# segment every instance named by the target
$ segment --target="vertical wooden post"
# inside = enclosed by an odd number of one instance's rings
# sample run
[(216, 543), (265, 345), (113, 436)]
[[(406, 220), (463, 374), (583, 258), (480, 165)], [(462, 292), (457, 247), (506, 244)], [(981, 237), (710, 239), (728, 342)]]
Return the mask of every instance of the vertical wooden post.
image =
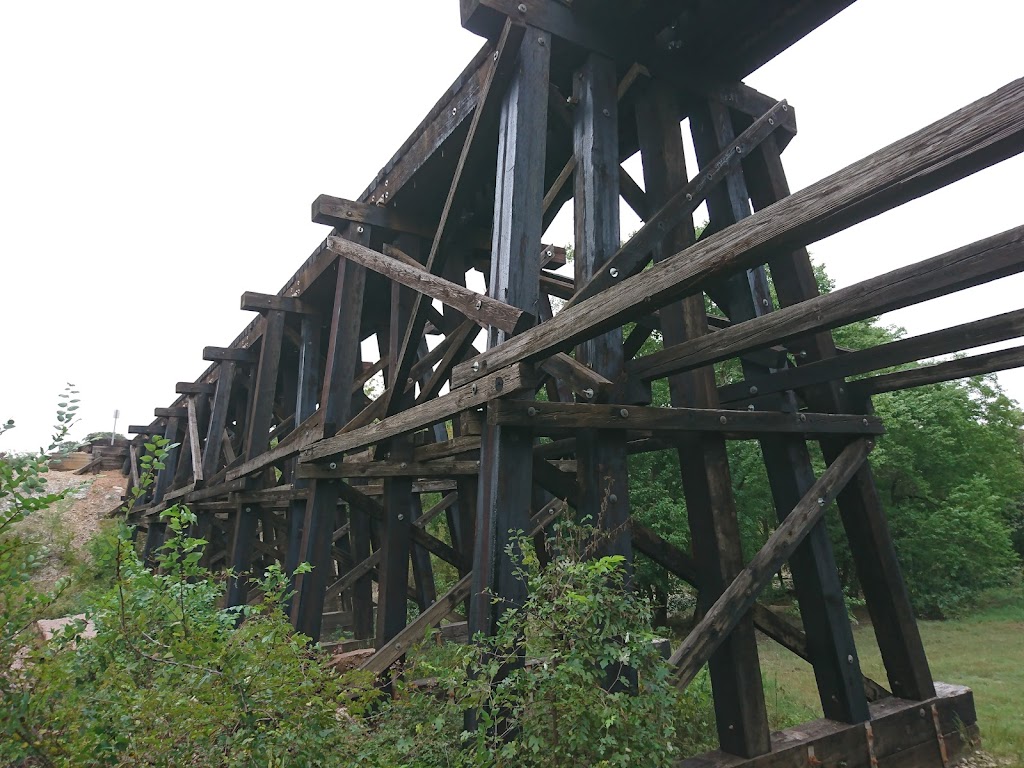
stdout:
[(221, 452), (221, 446), (225, 431), (236, 369), (236, 362), (229, 360), (223, 360), (218, 363), (218, 376), (203, 455), (203, 473), (205, 478), (213, 477), (218, 470)]
[[(541, 231), (551, 39), (549, 34), (528, 26), (522, 41), (513, 79), (504, 97), (500, 124), (489, 295), (536, 314), (539, 295), (539, 274), (536, 257), (541, 240)], [(485, 425), (482, 438), (481, 470), (470, 611), (470, 635), (479, 631), (492, 635), (504, 606), (520, 604), (525, 596), (525, 587), (514, 575), (515, 564), (505, 551), (510, 531), (528, 529), (532, 484), (532, 435), (528, 428)], [(487, 347), (495, 347), (507, 338), (505, 333), (491, 327)], [(493, 597), (499, 597), (505, 602), (494, 605)]]
[[(378, 570), (379, 578), (376, 645), (379, 649), (405, 627), (407, 622), (409, 569), (412, 546), (412, 478), (407, 476), (385, 478), (383, 498), (384, 514), (381, 527), (382, 552)], [(388, 371), (392, 378), (397, 369), (397, 356), (400, 352), (403, 335), (410, 320), (413, 299), (411, 290), (393, 282), (391, 288), (391, 308), (387, 349), (390, 360)], [(412, 460), (412, 444), (408, 437), (401, 437), (390, 441), (390, 459), (395, 462), (408, 462)], [(398, 408), (405, 408), (412, 404), (412, 392), (402, 392), (405, 383), (391, 378), (386, 384), (397, 391), (392, 401)]]
[[(613, 61), (592, 52), (575, 76), (574, 87), (576, 101), (574, 134), (576, 163), (574, 204), (575, 220), (575, 278), (577, 286), (585, 284), (620, 247), (619, 214), (619, 173), (618, 108), (616, 68)], [(628, 529), (629, 507), (626, 456), (626, 434), (624, 430), (586, 430), (577, 437), (577, 481), (580, 487), (578, 514), (611, 533), (612, 537), (598, 549), (600, 553), (624, 555), (631, 571), (631, 537)], [(614, 382), (623, 372), (622, 329), (614, 329), (582, 344), (576, 350), (576, 359)]]
[[(824, 714), (831, 719), (860, 723), (870, 718), (859, 662), (828, 531), (823, 519), (811, 531), (789, 560)], [(795, 436), (772, 436), (759, 440), (778, 518), (784, 520), (815, 481), (805, 440)], [(733, 322), (740, 322), (768, 313), (773, 307), (764, 266), (756, 266), (727, 280), (718, 289), (717, 300)], [(734, 141), (736, 136), (730, 113), (724, 106), (711, 102), (697, 108), (690, 118), (698, 160), (706, 164)], [(749, 216), (751, 212), (748, 190), (742, 168), (737, 168), (709, 195), (708, 206), (714, 227), (721, 229)], [(765, 374), (770, 370), (745, 356), (741, 361), (745, 375)], [(780, 395), (769, 398), (775, 408), (782, 410), (786, 405)]]
[[(244, 460), (250, 461), (268, 450), (270, 428), (272, 421), (285, 324), (285, 313), (280, 310), (270, 310), (263, 316), (264, 325), (258, 365), (252, 384), (251, 407), (246, 424), (244, 446)], [(231, 567), (233, 574), (228, 585), (227, 606), (245, 605), (248, 589), (248, 572), (252, 566), (253, 545), (262, 513), (260, 505), (244, 504), (236, 509), (236, 523), (231, 548)], [(269, 531), (264, 526), (264, 540), (268, 538)]]
[[(935, 688), (907, 591), (899, 566), (888, 524), (869, 464), (865, 464), (838, 497), (838, 505), (893, 694), (903, 698), (921, 700), (935, 696)], [(757, 210), (766, 207), (790, 194), (775, 137), (768, 137), (744, 166), (749, 182), (753, 205)], [(817, 284), (806, 248), (773, 256), (769, 262), (780, 304), (788, 306), (818, 295)], [(841, 381), (808, 389), (805, 393), (809, 407), (822, 412), (854, 412), (855, 404), (849, 403)], [(830, 334), (822, 333), (790, 344), (790, 348), (807, 354), (803, 359), (809, 362), (836, 356), (835, 346)], [(827, 462), (834, 461), (843, 448), (840, 441), (825, 439), (820, 442)]]
[[(320, 317), (306, 315), (301, 318), (299, 352), (296, 386), (295, 415), (296, 427), (312, 415), (316, 410), (320, 369)], [(299, 563), (301, 538), (306, 499), (293, 499), (289, 503), (287, 515), (288, 521), (288, 538), (285, 570), (289, 576), (291, 589), (294, 598), (295, 582), (295, 569)], [(310, 484), (307, 480), (295, 478), (293, 470), (293, 487), (297, 490), (308, 490)], [(285, 607), (290, 613), (292, 602), (290, 597)], [(298, 459), (293, 459), (291, 463), (295, 464)]]
[[(339, 258), (338, 263), (326, 368), (320, 398), (325, 436), (332, 436), (351, 416), (352, 392), (357, 366), (361, 358), (360, 348), (363, 300), (366, 278), (365, 267)], [(291, 619), (296, 629), (314, 639), (319, 639), (327, 581), (326, 572), (329, 561), (333, 522), (339, 494), (336, 480), (314, 480), (310, 484), (303, 522), (299, 561), (309, 562), (313, 570), (309, 573), (296, 575), (296, 595), (293, 601)], [(358, 244), (369, 246), (371, 237), (370, 226), (350, 225), (345, 236)]]
[[(700, 606), (706, 611), (743, 567), (738, 521), (732, 491), (724, 438), (714, 434), (691, 434), (681, 438), (678, 453), (696, 563), (700, 577)], [(720, 746), (724, 751), (750, 758), (770, 751), (770, 737), (752, 618), (745, 616), (709, 661)], [(651, 209), (656, 209), (688, 182), (676, 101), (670, 90), (658, 83), (650, 83), (637, 104), (637, 118), (647, 196)], [(665, 347), (708, 333), (703, 296), (699, 294), (664, 308), (660, 314)], [(718, 407), (718, 396), (711, 367), (669, 377), (671, 404), (676, 407)], [(658, 262), (695, 242), (692, 222), (684, 224), (668, 236), (653, 258)]]

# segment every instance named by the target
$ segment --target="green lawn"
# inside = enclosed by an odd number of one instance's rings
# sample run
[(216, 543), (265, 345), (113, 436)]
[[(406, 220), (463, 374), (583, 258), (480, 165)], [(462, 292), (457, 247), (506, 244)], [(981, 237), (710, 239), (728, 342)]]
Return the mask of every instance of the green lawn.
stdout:
[[(969, 686), (974, 692), (984, 749), (1008, 766), (1024, 766), (1024, 589), (992, 594), (972, 617), (957, 620), (920, 622), (920, 628), (935, 680)], [(813, 676), (808, 665), (784, 649), (769, 641), (760, 645), (769, 710), (775, 705), (780, 710), (795, 706), (801, 716), (819, 717), (821, 713)], [(854, 631), (864, 673), (885, 684), (886, 679), (871, 627), (863, 623)], [(791, 719), (778, 712), (775, 716), (781, 720)]]

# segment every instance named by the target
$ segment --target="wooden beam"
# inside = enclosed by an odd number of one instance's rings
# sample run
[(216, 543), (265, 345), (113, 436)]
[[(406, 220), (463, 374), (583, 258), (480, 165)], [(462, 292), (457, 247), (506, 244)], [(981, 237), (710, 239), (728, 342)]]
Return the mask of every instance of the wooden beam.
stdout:
[(810, 386), (855, 375), (957, 352), (976, 347), (1024, 336), (1024, 310), (1017, 310), (992, 317), (917, 336), (911, 337), (778, 371), (768, 376), (755, 377), (720, 388), (719, 393), (723, 401), (736, 402), (771, 393)]
[(298, 468), (297, 477), (307, 479), (366, 477), (364, 478), (385, 477), (404, 477), (413, 478), (474, 476), (480, 473), (480, 462), (475, 460), (436, 459), (428, 462), (404, 461), (345, 461), (337, 464), (336, 468), (332, 469), (327, 466), (316, 464), (301, 464)]
[(227, 348), (213, 347), (205, 347), (203, 351), (203, 359), (209, 361), (217, 362), (228, 361), (232, 361), (236, 363), (255, 363), (258, 358), (254, 350), (231, 347)]
[(203, 479), (201, 445), (199, 435), (199, 431), (195, 397), (189, 397), (187, 401), (187, 414), (189, 439), (191, 448), (190, 451), (192, 466), (193, 480), (200, 483)]
[(176, 394), (195, 395), (212, 395), (217, 387), (214, 383), (184, 382), (177, 382), (175, 389)]
[(303, 450), (300, 461), (324, 463), (344, 453), (373, 445), (394, 436), (415, 431), (434, 423), (445, 420), (460, 412), (521, 390), (532, 388), (537, 380), (530, 366), (517, 365), (490, 375), (479, 382), (454, 389), (446, 394), (359, 429), (322, 440)]
[[(393, 208), (344, 199), (322, 194), (312, 203), (312, 222), (343, 228), (351, 223), (371, 225), (394, 233), (404, 233), (430, 239), (434, 237), (437, 225), (401, 213)], [(491, 237), (490, 232), (469, 230), (465, 234), (466, 245), (478, 250), (489, 250)]]
[(770, 536), (767, 542), (717, 600), (670, 658), (669, 663), (675, 667), (674, 676), (678, 686), (685, 688), (736, 624), (755, 603), (758, 595), (792, 554), (802, 540), (824, 514), (826, 508), (863, 464), (873, 444), (864, 439), (853, 442), (828, 468), (796, 507)]
[(804, 336), (815, 331), (830, 329), (960, 290), (1001, 277), (1024, 271), (1024, 225), (946, 253), (830, 293), (821, 295), (745, 322), (736, 323), (709, 336), (632, 360), (627, 367), (631, 374), (647, 380), (701, 367), (753, 350)]
[(857, 414), (785, 413), (770, 411), (744, 411), (713, 409), (648, 407), (623, 405), (497, 400), (488, 406), (487, 420), (489, 424), (502, 425), (529, 426), (538, 435), (558, 434), (568, 430), (595, 429), (624, 431), (641, 430), (653, 433), (707, 432), (724, 433), (747, 438), (755, 438), (767, 433), (780, 434), (856, 434), (879, 435), (884, 433), (884, 426), (878, 417)]
[(271, 310), (303, 315), (319, 314), (313, 306), (299, 298), (251, 292), (244, 292), (241, 298), (241, 309), (245, 311), (267, 312)]
[(1010, 349), (976, 355), (912, 369), (858, 380), (848, 384), (854, 397), (863, 398), (878, 394), (938, 383), (963, 378), (972, 377), (1024, 366), (1024, 348), (1018, 347)]
[(423, 295), (439, 301), (458, 310), (465, 316), (512, 333), (519, 332), (535, 324), (535, 318), (524, 311), (468, 289), (429, 273), (421, 267), (413, 267), (394, 257), (392, 250), (385, 246), (385, 255), (343, 239), (331, 237), (329, 241), (331, 250), (346, 259), (351, 260), (395, 282), (413, 289)]
[(814, 242), (878, 212), (873, 198), (884, 190), (892, 190), (884, 202), (890, 208), (924, 193), (912, 184), (900, 189), (900, 183), (941, 168), (947, 172), (932, 180), (931, 189), (1024, 150), (1024, 78), (778, 202), (660, 264), (621, 283), (616, 291), (592, 297), (564, 310), (540, 328), (531, 329), (482, 354), (476, 371), (460, 365), (454, 372), (453, 383), (457, 386), (510, 363), (536, 360), (567, 349), (579, 341), (626, 322), (700, 289), (707, 281), (766, 259), (771, 250)]
[(187, 408), (183, 407), (175, 407), (171, 408), (154, 408), (154, 416), (158, 418), (168, 418), (183, 419), (187, 417)]

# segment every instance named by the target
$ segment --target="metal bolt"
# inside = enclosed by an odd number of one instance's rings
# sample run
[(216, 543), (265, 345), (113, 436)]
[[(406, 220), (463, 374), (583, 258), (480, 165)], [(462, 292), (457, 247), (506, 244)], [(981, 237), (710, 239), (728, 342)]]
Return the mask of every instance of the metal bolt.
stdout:
[(538, 38), (538, 44), (543, 47), (546, 46), (546, 42), (545, 38), (541, 37), (542, 38)]
[(783, 104), (782, 109), (784, 111), (788, 111), (788, 104)]
[(749, 404), (747, 410), (749, 411), (753, 411), (755, 410), (755, 406), (753, 404)]
[(527, 415), (531, 417), (536, 416), (537, 414), (537, 410), (536, 408), (531, 406), (527, 410)]
[(712, 181), (713, 177), (711, 173), (707, 173), (709, 174), (706, 174), (706, 180), (708, 181)]
[(549, 248), (546, 252), (546, 257), (548, 258), (552, 258), (553, 256), (553, 250)]
[(475, 361), (472, 365), (471, 367), (474, 372), (478, 372), (480, 369), (480, 365), (479, 361)]
[(475, 303), (475, 308), (479, 311), (482, 307), (482, 300), (477, 300)]
[(619, 271), (617, 268), (613, 267), (609, 269), (609, 273), (612, 278), (617, 278), (619, 275)]
[(825, 500), (822, 496), (817, 499), (819, 506), (824, 506), (825, 504)]
[(364, 232), (364, 227), (360, 226), (357, 227), (357, 231), (359, 234), (363, 234)]
[(246, 507), (245, 510), (246, 513), (251, 513), (252, 510), (251, 507)]
[(854, 662), (854, 657), (851, 653), (851, 655), (848, 655), (847, 659), (848, 663), (852, 665)]
[(397, 519), (400, 521), (404, 520), (404, 514), (400, 513), (397, 515)]
[(768, 307), (770, 303), (768, 298), (764, 298), (763, 300), (762, 298), (762, 304), (764, 307)]
[(404, 461), (400, 463), (400, 468), (403, 469), (407, 468), (408, 464)]
[(806, 350), (801, 350), (799, 353), (799, 357), (804, 358), (808, 357), (807, 356), (807, 354)]
[(471, 387), (472, 394), (477, 394), (478, 390), (478, 385), (474, 382)]
[(688, 193), (685, 195), (685, 199), (688, 201), (692, 201), (693, 197), (694, 196), (690, 193)]
[(336, 462), (330, 462), (328, 466), (330, 470), (336, 470), (338, 466)]
[(621, 418), (628, 418), (629, 414), (629, 413), (628, 409), (622, 408), (624, 409), (620, 409), (619, 414)]
[(742, 150), (742, 146), (738, 145), (735, 147), (735, 151), (738, 153), (742, 153), (743, 149)]
[(753, 396), (758, 394), (759, 389), (755, 386), (751, 386), (749, 389), (749, 394)]
[(862, 421), (863, 426), (867, 427), (869, 424), (868, 419), (864, 418)]
[(723, 415), (722, 417), (721, 415), (719, 420), (722, 425), (725, 425), (727, 422), (727, 417)]
[(616, 494), (610, 494), (609, 497), (609, 502), (613, 504), (618, 502), (618, 498)]
[[(774, 125), (775, 121), (773, 120), (775, 119), (770, 117), (768, 120), (768, 124), (770, 125)], [(497, 54), (495, 54), (495, 59), (497, 56)]]
[(519, 13), (524, 14), (527, 12), (527, 6), (524, 4), (520, 4), (519, 3), (518, 8)]
[(924, 708), (920, 708), (918, 713), (921, 718), (927, 717), (926, 716), (926, 712)]
[(806, 422), (807, 418), (805, 414), (801, 413), (799, 416), (799, 420), (802, 422)]
[(602, 114), (606, 117), (610, 117), (610, 111), (606, 108), (602, 110)]
[(407, 385), (411, 385), (415, 382), (414, 381), (411, 377), (407, 379)]
[(586, 399), (593, 399), (595, 393), (592, 388), (587, 388), (582, 391), (582, 393)]
[(498, 52), (496, 50), (493, 55), (493, 60), (496, 61), (498, 60), (499, 56)]
[(457, 113), (457, 107), (453, 107), (452, 110), (452, 115), (456, 115)]

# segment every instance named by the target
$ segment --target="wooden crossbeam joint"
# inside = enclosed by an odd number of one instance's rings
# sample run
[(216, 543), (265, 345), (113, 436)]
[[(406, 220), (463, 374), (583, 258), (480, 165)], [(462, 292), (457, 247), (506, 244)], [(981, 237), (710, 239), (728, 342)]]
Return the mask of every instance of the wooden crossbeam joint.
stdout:
[(272, 310), (278, 310), (291, 313), (312, 315), (317, 313), (316, 309), (306, 302), (298, 298), (253, 292), (244, 292), (241, 297), (241, 310), (246, 311), (266, 312)]
[(257, 362), (258, 357), (252, 350), (232, 347), (226, 348), (208, 346), (203, 349), (203, 360), (215, 362), (226, 361), (232, 361), (238, 363), (246, 363), (251, 364)]

